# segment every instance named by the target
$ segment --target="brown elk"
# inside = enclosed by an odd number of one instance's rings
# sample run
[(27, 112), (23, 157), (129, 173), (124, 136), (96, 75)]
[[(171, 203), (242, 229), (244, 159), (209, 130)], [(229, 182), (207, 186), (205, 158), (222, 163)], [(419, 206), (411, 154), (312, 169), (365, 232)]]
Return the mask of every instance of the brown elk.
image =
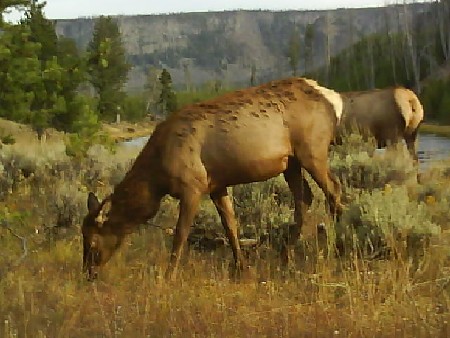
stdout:
[(415, 93), (408, 89), (401, 87), (390, 88), (351, 92), (342, 92), (341, 95), (343, 99), (344, 105), (342, 120), (338, 128), (338, 140), (343, 133), (357, 129), (367, 140), (367, 136), (373, 136), (375, 139), (379, 148), (393, 145), (405, 140), (409, 152), (415, 161), (417, 161), (417, 137), (418, 129), (424, 117), (424, 111), (420, 102)]
[(171, 279), (176, 277), (182, 251), (198, 208), (202, 194), (209, 194), (219, 214), (233, 253), (237, 271), (243, 271), (245, 264), (238, 239), (237, 223), (230, 198), (226, 191), (228, 186), (266, 180), (283, 173), (294, 198), (295, 205), (294, 218), (297, 225), (286, 245), (286, 253), (300, 235), (303, 214), (312, 203), (311, 190), (301, 171), (303, 167), (324, 191), (331, 214), (339, 215), (342, 207), (340, 200), (340, 184), (330, 172), (328, 164), (328, 150), (342, 112), (342, 99), (336, 92), (318, 85), (315, 81), (302, 78), (289, 78), (233, 92), (207, 102), (191, 105), (171, 115), (158, 125), (123, 180), (115, 187), (113, 193), (101, 202), (90, 192), (88, 198), (88, 212), (82, 224), (83, 244), (83, 263), (89, 279), (96, 278), (100, 266), (104, 265), (119, 247), (125, 235), (131, 233), (136, 226), (152, 218), (158, 211), (162, 197), (168, 194), (179, 199), (179, 211), (166, 278)]

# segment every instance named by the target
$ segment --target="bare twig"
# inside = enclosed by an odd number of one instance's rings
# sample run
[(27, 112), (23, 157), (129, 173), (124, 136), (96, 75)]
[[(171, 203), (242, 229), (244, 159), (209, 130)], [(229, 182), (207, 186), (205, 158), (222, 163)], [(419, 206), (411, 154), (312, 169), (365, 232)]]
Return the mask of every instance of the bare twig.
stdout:
[(236, 206), (240, 208), (247, 208), (247, 207), (240, 203), (236, 198), (236, 197), (233, 196), (233, 201)]
[(450, 277), (443, 277), (437, 279), (425, 281), (424, 282), (416, 283), (413, 286), (412, 284), (412, 289), (413, 289), (431, 284), (437, 284), (441, 283), (445, 286), (447, 286), (450, 282)]
[(21, 263), (28, 254), (27, 242), (27, 238), (19, 235), (9, 226), (6, 220), (3, 220), (3, 221), (1, 225), (9, 231), (13, 236), (21, 241), (22, 245), (22, 249), (23, 253), (22, 254), (11, 266), (16, 267)]

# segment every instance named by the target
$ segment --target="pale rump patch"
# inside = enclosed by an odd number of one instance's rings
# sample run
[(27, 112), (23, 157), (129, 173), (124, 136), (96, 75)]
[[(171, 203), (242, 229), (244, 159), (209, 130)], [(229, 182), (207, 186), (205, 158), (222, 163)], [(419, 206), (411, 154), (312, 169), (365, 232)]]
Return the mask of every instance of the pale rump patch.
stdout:
[(423, 119), (424, 113), (423, 107), (420, 102), (415, 93), (408, 89), (402, 88), (396, 88), (394, 91), (394, 97), (397, 104), (400, 109), (401, 113), (404, 118), (406, 125), (406, 129), (415, 130)]
[(320, 86), (315, 80), (305, 78), (304, 80), (311, 86), (320, 92), (323, 96), (333, 107), (338, 121), (341, 119), (343, 111), (343, 101), (341, 95), (335, 91), (331, 89), (324, 87)]

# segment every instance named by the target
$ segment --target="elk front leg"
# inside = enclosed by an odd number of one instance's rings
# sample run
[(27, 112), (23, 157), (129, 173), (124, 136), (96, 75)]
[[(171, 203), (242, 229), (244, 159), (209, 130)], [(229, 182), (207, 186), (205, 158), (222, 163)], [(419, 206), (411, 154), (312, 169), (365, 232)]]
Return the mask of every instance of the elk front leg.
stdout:
[(202, 195), (194, 191), (183, 195), (180, 199), (179, 215), (176, 227), (169, 264), (164, 277), (168, 280), (174, 280), (176, 277), (183, 248), (185, 244), (191, 228), (195, 216), (198, 210), (201, 196)]

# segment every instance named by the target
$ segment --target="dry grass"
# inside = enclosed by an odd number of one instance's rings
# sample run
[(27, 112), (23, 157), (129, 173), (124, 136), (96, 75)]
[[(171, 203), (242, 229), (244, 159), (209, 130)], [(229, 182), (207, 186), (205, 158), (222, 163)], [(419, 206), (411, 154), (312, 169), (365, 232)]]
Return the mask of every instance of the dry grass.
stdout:
[(113, 139), (119, 141), (123, 141), (128, 140), (139, 137), (149, 136), (153, 131), (157, 123), (153, 121), (146, 121), (148, 122), (130, 123), (126, 122), (122, 122), (118, 124), (114, 123), (107, 124), (103, 123), (101, 128)]
[[(449, 319), (448, 270), (431, 251), (422, 259), (425, 271), (413, 271), (410, 263), (400, 259), (370, 262), (356, 259), (344, 262), (334, 259), (320, 259), (312, 266), (302, 263), (297, 274), (285, 278), (275, 271), (271, 278), (262, 279), (257, 276), (238, 283), (228, 280), (226, 260), (209, 254), (193, 254), (185, 264), (179, 282), (168, 284), (160, 278), (167, 256), (167, 251), (144, 244), (152, 239), (150, 234), (141, 235), (140, 239), (135, 234), (108, 267), (99, 282), (87, 283), (80, 274), (79, 238), (59, 242), (51, 249), (34, 251), (22, 266), (3, 275), (0, 285), (4, 296), (0, 302), (0, 314), (3, 321), (3, 336), (56, 337), (147, 337), (174, 336), (231, 337), (242, 336), (265, 337), (281, 336), (288, 337), (447, 337), (450, 332), (447, 324)], [(260, 271), (278, 264), (276, 260), (270, 259), (261, 263)]]
[[(264, 246), (250, 252), (251, 273), (240, 281), (229, 279), (231, 252), (229, 246), (210, 252), (189, 251), (184, 260), (179, 279), (172, 283), (164, 282), (162, 276), (168, 260), (171, 238), (163, 229), (174, 225), (177, 213), (177, 202), (167, 198), (153, 223), (163, 228), (144, 226), (127, 238), (122, 248), (103, 270), (99, 280), (93, 283), (87, 282), (81, 272), (81, 241), (79, 228), (80, 216), (85, 213), (86, 192), (93, 189), (103, 197), (124, 173), (137, 150), (122, 150), (113, 155), (94, 147), (82, 163), (60, 158), (35, 165), (33, 175), (26, 178), (20, 175), (23, 164), (8, 168), (6, 160), (0, 163), (0, 182), (11, 189), (0, 197), (0, 337), (309, 337), (450, 337), (450, 282), (449, 239), (450, 217), (448, 211), (450, 196), (448, 169), (425, 173), (420, 184), (409, 181), (409, 166), (405, 163), (402, 176), (398, 173), (401, 166), (390, 159), (383, 163), (364, 156), (335, 156), (332, 163), (345, 183), (348, 208), (344, 215), (346, 231), (335, 233), (345, 235), (345, 255), (333, 255), (334, 240), (313, 234), (304, 238), (297, 247), (296, 269), (289, 272), (280, 269), (279, 256), (273, 248)], [(269, 182), (233, 189), (233, 194), (239, 203), (236, 207), (243, 232), (273, 227), (292, 220), (291, 202), (283, 180), (277, 178)], [(364, 255), (363, 242), (356, 240), (365, 232), (364, 239), (375, 238), (371, 231), (380, 228), (392, 254), (374, 259)], [(333, 223), (324, 218), (323, 198), (314, 186), (316, 200), (306, 222), (309, 231), (317, 222), (326, 221), (328, 230), (333, 234)], [(205, 199), (197, 224), (219, 227), (213, 205)], [(75, 222), (55, 227), (60, 210), (67, 210), (67, 217)], [(18, 147), (10, 153), (19, 159), (33, 158)], [(424, 224), (417, 243), (411, 243), (410, 233)], [(406, 237), (396, 238), (398, 228), (407, 230)], [(443, 231), (439, 234), (432, 234), (436, 226)]]
[[(121, 141), (144, 136), (150, 135), (153, 131), (156, 125), (156, 121), (143, 121), (139, 123), (131, 123), (125, 121), (118, 123), (102, 123), (101, 128), (110, 138), (117, 141)], [(20, 124), (0, 118), (0, 138), (5, 136), (10, 135), (14, 138), (15, 142), (19, 146), (25, 146), (30, 144), (37, 143), (37, 134), (28, 126)], [(45, 143), (49, 144), (60, 143), (64, 142), (65, 134), (50, 128), (51, 129), (47, 129), (47, 135)]]

